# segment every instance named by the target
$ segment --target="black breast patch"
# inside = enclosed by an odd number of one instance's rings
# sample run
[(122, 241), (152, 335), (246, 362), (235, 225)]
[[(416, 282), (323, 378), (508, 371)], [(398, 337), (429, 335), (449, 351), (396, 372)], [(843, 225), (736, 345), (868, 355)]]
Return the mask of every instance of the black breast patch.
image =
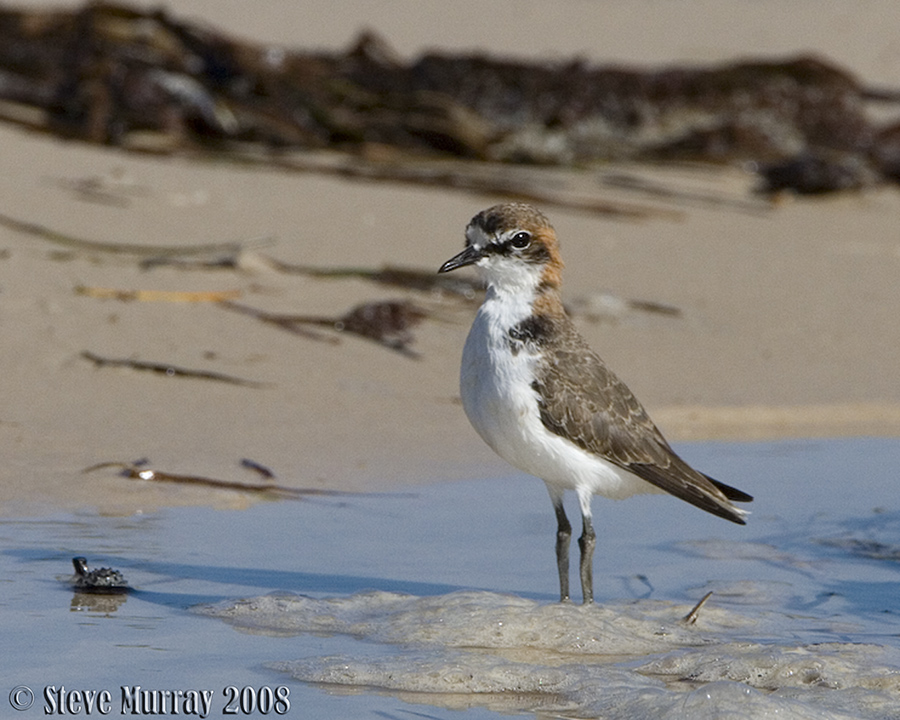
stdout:
[(517, 354), (524, 346), (539, 347), (545, 343), (552, 330), (552, 321), (548, 317), (540, 315), (533, 315), (518, 323), (508, 331), (509, 346), (513, 354)]

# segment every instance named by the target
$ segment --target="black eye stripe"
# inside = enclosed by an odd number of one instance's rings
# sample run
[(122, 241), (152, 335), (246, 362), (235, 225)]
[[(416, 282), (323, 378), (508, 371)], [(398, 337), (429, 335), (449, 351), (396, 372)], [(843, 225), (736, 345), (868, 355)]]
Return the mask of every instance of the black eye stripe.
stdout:
[[(510, 238), (501, 243), (493, 242), (488, 243), (481, 251), (486, 255), (515, 256), (528, 263), (545, 263), (551, 260), (550, 254), (546, 246), (542, 243), (532, 244), (526, 249), (515, 247), (512, 242), (512, 238)], [(529, 240), (533, 239), (529, 234)]]
[(518, 231), (510, 237), (508, 236), (504, 241), (500, 242), (496, 239), (490, 242), (485, 248), (485, 252), (505, 255), (509, 255), (516, 251), (521, 251), (528, 247), (531, 243), (533, 238), (532, 234), (527, 231)]

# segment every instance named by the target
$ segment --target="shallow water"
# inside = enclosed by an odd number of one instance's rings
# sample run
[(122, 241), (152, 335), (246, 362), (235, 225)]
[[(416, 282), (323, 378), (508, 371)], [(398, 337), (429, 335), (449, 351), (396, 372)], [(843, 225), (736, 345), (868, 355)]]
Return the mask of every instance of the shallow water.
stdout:
[[(863, 439), (745, 444), (687, 444), (678, 448), (692, 464), (757, 496), (747, 527), (735, 526), (665, 496), (646, 496), (619, 503), (596, 499), (595, 608), (556, 604), (553, 513), (542, 483), (524, 476), (424, 486), (405, 493), (261, 504), (241, 512), (178, 507), (148, 516), (114, 518), (85, 513), (0, 521), (4, 551), (0, 557), (0, 626), (7, 650), (0, 661), (5, 695), (15, 686), (27, 685), (37, 694), (32, 708), (15, 716), (44, 715), (46, 687), (110, 691), (113, 716), (121, 710), (122, 688), (213, 691), (211, 716), (221, 715), (229, 686), (245, 690), (244, 703), (288, 697), (287, 717), (461, 718), (497, 717), (508, 712), (606, 718), (900, 717), (900, 510), (894, 468), (900, 466), (900, 441)], [(75, 554), (124, 572), (135, 591), (120, 599), (75, 594), (65, 583)], [(691, 627), (679, 620), (710, 589), (714, 594)]]

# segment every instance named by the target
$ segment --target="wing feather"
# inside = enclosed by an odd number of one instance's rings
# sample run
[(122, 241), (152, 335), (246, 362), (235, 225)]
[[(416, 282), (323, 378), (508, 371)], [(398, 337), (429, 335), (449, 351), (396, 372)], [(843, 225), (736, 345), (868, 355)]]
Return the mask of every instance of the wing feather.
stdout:
[[(541, 398), (540, 413), (543, 424), (551, 432), (567, 438), (583, 449), (601, 456), (659, 488), (713, 514), (743, 524), (745, 512), (735, 507), (730, 500), (749, 501), (752, 497), (741, 491), (712, 479), (693, 469), (675, 453), (632, 392), (585, 343), (568, 318), (564, 318), (553, 334), (554, 345), (544, 357), (553, 359), (539, 367), (535, 389)], [(565, 367), (565, 373), (557, 372), (559, 367)]]

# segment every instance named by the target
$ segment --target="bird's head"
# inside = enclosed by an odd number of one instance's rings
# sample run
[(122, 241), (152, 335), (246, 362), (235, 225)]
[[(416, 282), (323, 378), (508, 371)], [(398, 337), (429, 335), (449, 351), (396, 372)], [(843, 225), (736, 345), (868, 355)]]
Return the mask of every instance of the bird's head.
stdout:
[(554, 229), (542, 213), (530, 205), (522, 203), (507, 203), (494, 206), (479, 213), (471, 220), (466, 229), (466, 248), (442, 265), (438, 272), (447, 272), (469, 265), (478, 267), (488, 284), (498, 290), (516, 291), (522, 289), (558, 288), (563, 265), (559, 253), (559, 246)]

